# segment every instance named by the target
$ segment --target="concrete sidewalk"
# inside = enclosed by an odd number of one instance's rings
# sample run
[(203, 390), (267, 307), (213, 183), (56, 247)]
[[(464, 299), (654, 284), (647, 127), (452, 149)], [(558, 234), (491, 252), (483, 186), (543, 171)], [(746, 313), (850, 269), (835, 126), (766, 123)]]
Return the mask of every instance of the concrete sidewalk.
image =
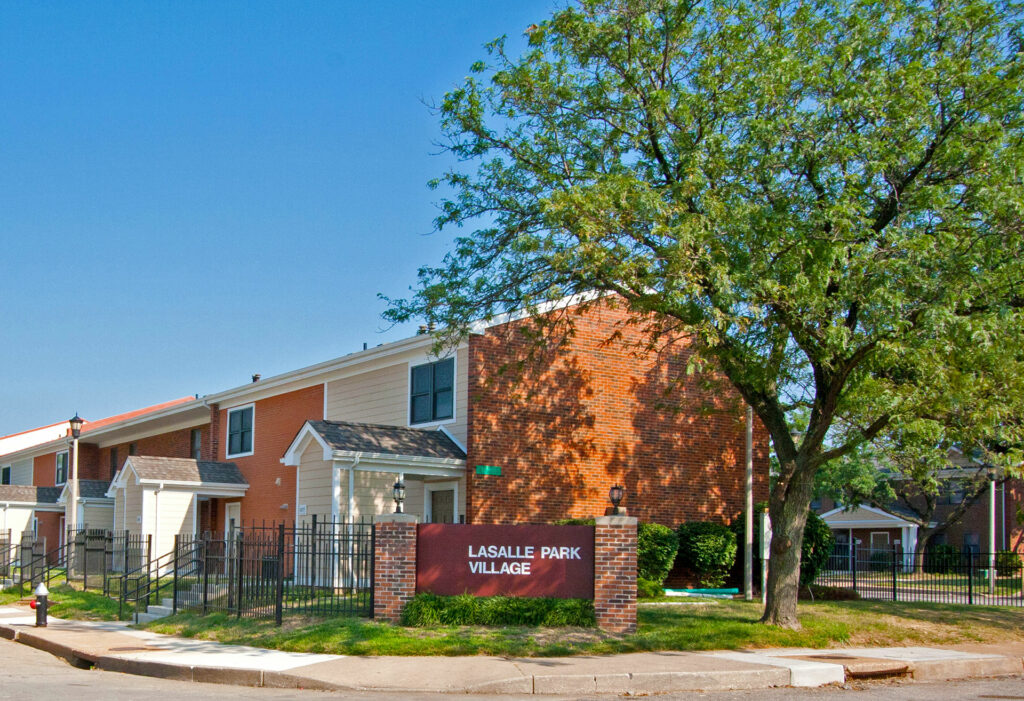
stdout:
[(358, 691), (550, 694), (643, 694), (703, 690), (751, 689), (778, 686), (816, 686), (875, 676), (899, 676), (935, 680), (1024, 673), (1021, 648), (1000, 655), (990, 650), (972, 651), (917, 647), (820, 650), (773, 649), (748, 651), (639, 653), (601, 657), (529, 658), (461, 657), (350, 657), (333, 655), (292, 653), (178, 638), (129, 629), (127, 623), (70, 621), (50, 618), (48, 628), (35, 628), (34, 613), (23, 607), (1, 607), (0, 636), (41, 649), (81, 666), (163, 678), (251, 686)]

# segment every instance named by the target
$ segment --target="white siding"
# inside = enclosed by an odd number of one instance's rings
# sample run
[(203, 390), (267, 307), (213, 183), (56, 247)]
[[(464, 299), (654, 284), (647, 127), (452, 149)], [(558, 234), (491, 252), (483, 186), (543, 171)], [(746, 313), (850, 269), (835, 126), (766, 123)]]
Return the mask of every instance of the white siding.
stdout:
[(159, 556), (171, 551), (174, 545), (174, 536), (178, 534), (190, 534), (194, 532), (194, 494), (190, 491), (181, 491), (144, 489), (144, 534), (153, 535), (153, 556)]
[(11, 468), (11, 485), (33, 485), (33, 460), (30, 458), (12, 463)]
[(114, 528), (114, 508), (107, 506), (103, 506), (92, 504), (83, 505), (83, 525), (89, 529), (100, 529), (109, 530)]
[[(306, 505), (306, 515), (297, 517), (300, 525), (306, 525), (315, 514), (319, 521), (330, 520), (332, 513), (332, 462), (323, 460), (323, 448), (312, 440), (301, 457), (298, 469), (298, 505)], [(343, 495), (348, 493), (343, 490)]]
[[(410, 366), (436, 360), (420, 353), (397, 359), (393, 365), (326, 383), (325, 419), (399, 426), (408, 426)], [(466, 413), (468, 405), (468, 349), (462, 348), (456, 352), (455, 420), (442, 423), (448, 431), (464, 444), (466, 440)]]
[[(122, 523), (117, 527), (126, 529), (131, 533), (137, 534), (150, 531), (143, 531), (144, 524), (140, 522), (139, 518), (143, 512), (142, 506), (143, 492), (141, 485), (136, 484), (133, 479), (129, 478), (128, 483), (125, 488), (121, 490), (124, 496), (123, 506), (124, 510), (124, 516), (118, 520)], [(121, 514), (119, 511), (119, 518)]]
[(0, 530), (5, 532), (10, 529), (11, 543), (16, 544), (20, 543), (23, 531), (31, 531), (31, 521), (34, 513), (34, 509), (30, 507), (11, 506), (7, 507), (0, 506)]

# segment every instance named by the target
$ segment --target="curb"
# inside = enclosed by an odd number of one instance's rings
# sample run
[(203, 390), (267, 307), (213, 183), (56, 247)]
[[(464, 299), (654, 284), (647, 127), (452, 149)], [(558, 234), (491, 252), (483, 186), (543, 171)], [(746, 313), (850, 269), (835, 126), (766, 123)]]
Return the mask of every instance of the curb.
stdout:
[[(536, 674), (500, 679), (444, 690), (448, 693), (535, 694), (611, 694), (632, 696), (697, 691), (749, 690), (776, 687), (810, 686), (805, 672), (799, 669), (800, 661), (782, 657), (757, 662), (765, 667), (761, 669), (718, 671), (696, 671), (550, 675)], [(0, 624), (0, 638), (27, 645), (61, 658), (78, 668), (95, 667), (102, 670), (165, 679), (239, 686), (328, 691), (385, 691), (393, 693), (437, 693), (437, 688), (380, 688), (340, 684), (288, 672), (226, 667), (195, 666), (93, 653), (49, 639), (32, 629)], [(1024, 658), (991, 656), (969, 659), (921, 660), (909, 663), (909, 677), (916, 681), (937, 681), (1021, 674), (1024, 670)], [(821, 679), (822, 683), (835, 683), (835, 679)], [(842, 669), (842, 665), (822, 665)]]

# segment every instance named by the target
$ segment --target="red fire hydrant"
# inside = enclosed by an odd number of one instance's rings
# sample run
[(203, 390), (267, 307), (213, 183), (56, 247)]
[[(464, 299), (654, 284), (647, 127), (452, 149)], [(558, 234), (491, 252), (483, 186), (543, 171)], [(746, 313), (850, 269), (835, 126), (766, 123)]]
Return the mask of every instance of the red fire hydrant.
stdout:
[(48, 589), (42, 581), (36, 588), (34, 592), (36, 598), (30, 602), (30, 607), (36, 611), (36, 621), (35, 625), (38, 627), (47, 627)]

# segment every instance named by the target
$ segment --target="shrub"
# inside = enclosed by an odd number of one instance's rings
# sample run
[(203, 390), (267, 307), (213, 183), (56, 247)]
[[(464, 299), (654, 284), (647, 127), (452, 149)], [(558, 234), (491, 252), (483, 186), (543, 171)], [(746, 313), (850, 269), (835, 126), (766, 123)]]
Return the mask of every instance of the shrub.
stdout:
[(557, 520), (553, 522), (553, 525), (566, 526), (564, 525), (581, 526), (596, 526), (596, 519), (592, 518), (569, 518)]
[(926, 552), (923, 567), (925, 572), (930, 573), (943, 574), (949, 572), (960, 563), (961, 557), (957, 548), (949, 544), (943, 543), (932, 545)]
[(891, 570), (893, 562), (892, 555), (889, 551), (878, 550), (871, 553), (869, 560), (869, 569), (872, 571), (886, 571)]
[(640, 598), (660, 598), (665, 595), (665, 591), (661, 584), (657, 582), (642, 578), (637, 578), (637, 596)]
[(671, 529), (663, 525), (654, 523), (640, 523), (638, 527), (637, 568), (638, 579), (650, 580), (661, 588), (673, 565), (679, 546), (679, 540), (677, 534)]
[(530, 598), (497, 596), (491, 597), (475, 597), (469, 594), (453, 596), (442, 596), (426, 593), (422, 593), (415, 596), (405, 607), (402, 614), (402, 624), (410, 626), (463, 625), (518, 626), (562, 626), (593, 627), (596, 623), (592, 601), (583, 599)]
[(835, 538), (831, 530), (826, 523), (817, 513), (810, 511), (804, 528), (801, 554), (799, 583), (801, 587), (807, 587), (812, 583), (822, 569), (827, 565), (835, 544)]
[[(678, 538), (675, 532), (663, 525), (652, 523), (639, 523), (638, 528), (637, 559), (637, 576), (651, 581), (659, 585), (663, 584), (674, 563), (678, 547)], [(576, 525), (595, 526), (595, 518), (568, 518), (554, 521), (554, 525)]]
[(681, 562), (696, 573), (702, 587), (719, 588), (724, 582), (727, 574), (735, 560), (737, 545), (735, 535), (727, 526), (712, 522), (691, 522), (680, 525), (678, 530), (679, 544), (678, 557), (682, 558)]
[(1021, 566), (1021, 560), (1017, 553), (1007, 550), (1002, 550), (996, 552), (996, 566), (997, 576), (1004, 577), (1010, 577), (1020, 572)]

